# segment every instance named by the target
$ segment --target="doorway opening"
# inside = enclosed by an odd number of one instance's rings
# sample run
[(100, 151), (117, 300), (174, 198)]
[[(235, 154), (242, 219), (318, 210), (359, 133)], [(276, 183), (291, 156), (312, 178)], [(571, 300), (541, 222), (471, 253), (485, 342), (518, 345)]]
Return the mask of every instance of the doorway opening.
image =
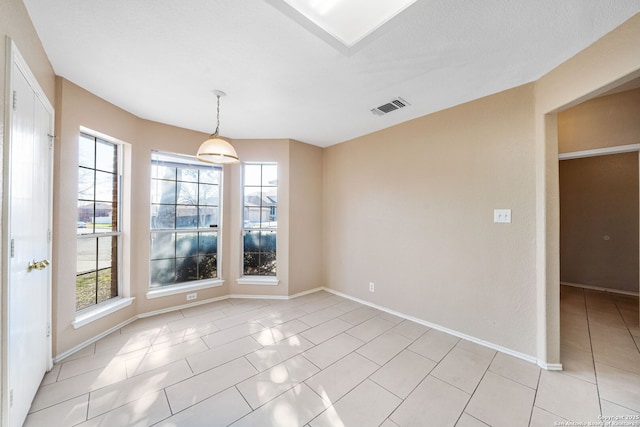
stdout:
[[(635, 78), (621, 86), (557, 113), (559, 203), (560, 207), (559, 242), (560, 274), (560, 358), (565, 370), (579, 374), (589, 381), (596, 382), (595, 368), (598, 363), (629, 369), (625, 361), (638, 359), (639, 348), (634, 331), (639, 331), (638, 296), (640, 289), (640, 125), (640, 78)], [(612, 352), (614, 336), (617, 350)]]

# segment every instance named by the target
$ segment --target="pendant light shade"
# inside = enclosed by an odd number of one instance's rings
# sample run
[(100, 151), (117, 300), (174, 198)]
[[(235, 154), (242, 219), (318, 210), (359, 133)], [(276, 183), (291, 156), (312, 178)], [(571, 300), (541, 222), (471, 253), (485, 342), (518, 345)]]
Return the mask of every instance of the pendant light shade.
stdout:
[(217, 164), (233, 164), (239, 162), (239, 158), (235, 150), (231, 144), (225, 140), (219, 137), (220, 113), (220, 97), (225, 95), (224, 92), (218, 91), (214, 91), (217, 97), (217, 126), (215, 132), (209, 136), (209, 138), (201, 144), (197, 152), (196, 158), (201, 161)]
[(222, 139), (216, 134), (212, 134), (209, 138), (200, 145), (196, 157), (199, 160), (211, 163), (220, 164), (232, 164), (240, 162), (238, 156), (232, 145), (228, 142)]

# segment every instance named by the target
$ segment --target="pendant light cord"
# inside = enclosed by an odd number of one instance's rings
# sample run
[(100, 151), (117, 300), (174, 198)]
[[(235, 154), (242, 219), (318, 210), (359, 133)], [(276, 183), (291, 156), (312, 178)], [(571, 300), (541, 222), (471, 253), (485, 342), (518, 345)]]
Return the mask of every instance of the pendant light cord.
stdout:
[(215, 136), (218, 136), (219, 132), (220, 118), (220, 95), (217, 95), (217, 124), (216, 129), (214, 133)]

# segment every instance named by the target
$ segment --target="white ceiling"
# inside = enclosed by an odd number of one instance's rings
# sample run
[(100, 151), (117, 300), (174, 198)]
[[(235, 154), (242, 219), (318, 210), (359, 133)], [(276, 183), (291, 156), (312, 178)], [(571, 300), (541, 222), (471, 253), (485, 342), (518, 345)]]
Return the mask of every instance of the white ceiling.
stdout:
[[(351, 50), (340, 50), (284, 13), (269, 0), (23, 0), (56, 73), (139, 117), (208, 133), (215, 129), (215, 88), (228, 94), (221, 101), (221, 135), (233, 138), (290, 138), (320, 146), (327, 146), (535, 80), (580, 51), (640, 11), (640, 0), (419, 0)], [(370, 110), (400, 96), (412, 105), (384, 116), (373, 115)]]

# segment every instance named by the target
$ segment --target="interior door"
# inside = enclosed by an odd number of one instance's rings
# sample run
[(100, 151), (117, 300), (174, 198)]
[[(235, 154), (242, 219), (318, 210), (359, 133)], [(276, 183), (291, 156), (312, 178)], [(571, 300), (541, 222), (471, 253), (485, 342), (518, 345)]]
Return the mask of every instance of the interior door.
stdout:
[(50, 290), (51, 276), (48, 264), (50, 259), (51, 195), (51, 156), (50, 135), (52, 128), (53, 109), (31, 81), (32, 77), (25, 64), (13, 59), (11, 73), (11, 125), (8, 158), (7, 184), (8, 220), (9, 256), (8, 263), (8, 329), (8, 386), (9, 426), (17, 427), (22, 425), (41, 381), (51, 362), (50, 337)]

